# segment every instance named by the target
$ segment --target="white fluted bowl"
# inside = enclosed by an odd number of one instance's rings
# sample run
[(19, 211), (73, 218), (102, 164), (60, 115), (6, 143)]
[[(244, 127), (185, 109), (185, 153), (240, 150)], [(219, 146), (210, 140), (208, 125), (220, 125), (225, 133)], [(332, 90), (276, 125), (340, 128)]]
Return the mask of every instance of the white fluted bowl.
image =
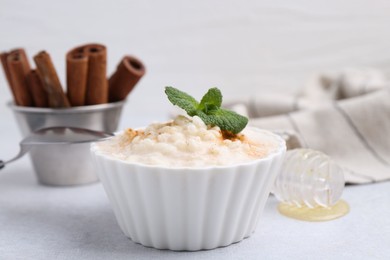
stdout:
[(193, 168), (174, 168), (151, 166), (131, 163), (108, 157), (100, 152), (96, 145), (92, 143), (91, 150), (97, 166), (98, 174), (113, 208), (118, 223), (125, 235), (135, 242), (150, 247), (162, 249), (195, 251), (205, 249), (211, 249), (232, 244), (250, 236), (254, 231), (282, 162), (286, 149), (284, 140), (276, 135), (269, 133), (278, 144), (278, 148), (266, 157), (249, 163), (223, 167)]

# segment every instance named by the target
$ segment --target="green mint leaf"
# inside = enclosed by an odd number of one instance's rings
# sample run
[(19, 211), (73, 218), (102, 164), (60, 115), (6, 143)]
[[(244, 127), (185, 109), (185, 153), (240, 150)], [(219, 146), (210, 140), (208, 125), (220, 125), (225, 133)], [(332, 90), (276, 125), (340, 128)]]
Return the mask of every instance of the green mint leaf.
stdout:
[(222, 96), (221, 91), (217, 88), (211, 88), (203, 97), (200, 103), (199, 103), (191, 96), (184, 92), (172, 87), (166, 87), (165, 92), (171, 103), (180, 107), (186, 111), (189, 116), (199, 116), (206, 125), (217, 126), (222, 130), (224, 130), (236, 134), (242, 131), (248, 123), (248, 118), (231, 111), (221, 108), (222, 102)]
[(185, 110), (189, 116), (193, 116), (196, 115), (196, 111), (198, 110), (199, 103), (191, 96), (184, 92), (172, 87), (165, 87), (165, 92), (170, 102), (174, 105), (176, 105)]
[(244, 129), (248, 122), (248, 118), (247, 118), (236, 113), (235, 112), (224, 109), (220, 109), (215, 112), (215, 114), (207, 114), (202, 111), (198, 110), (196, 115), (200, 117), (207, 125), (214, 125), (219, 126), (221, 130), (226, 130), (234, 134), (236, 134), (240, 132)]
[(204, 111), (206, 114), (213, 113), (221, 107), (222, 101), (222, 95), (221, 91), (217, 88), (212, 88), (208, 90), (208, 91), (202, 98), (200, 103), (198, 107), (198, 109)]

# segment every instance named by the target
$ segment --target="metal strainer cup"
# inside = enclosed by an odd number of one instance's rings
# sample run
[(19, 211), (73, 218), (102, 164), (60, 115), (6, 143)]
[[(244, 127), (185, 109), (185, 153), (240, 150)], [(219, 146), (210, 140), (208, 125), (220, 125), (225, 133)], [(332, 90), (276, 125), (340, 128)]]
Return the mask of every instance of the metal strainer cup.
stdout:
[[(113, 132), (117, 130), (118, 125), (124, 101), (95, 105), (58, 109), (15, 106), (12, 102), (8, 104), (13, 112), (22, 134), (25, 137), (35, 130), (47, 127), (60, 126), (84, 128), (98, 131)], [(60, 186), (88, 184), (98, 180), (89, 151), (90, 143), (84, 143), (82, 144), (53, 144), (33, 147), (30, 151), (30, 155), (38, 180), (42, 184)]]

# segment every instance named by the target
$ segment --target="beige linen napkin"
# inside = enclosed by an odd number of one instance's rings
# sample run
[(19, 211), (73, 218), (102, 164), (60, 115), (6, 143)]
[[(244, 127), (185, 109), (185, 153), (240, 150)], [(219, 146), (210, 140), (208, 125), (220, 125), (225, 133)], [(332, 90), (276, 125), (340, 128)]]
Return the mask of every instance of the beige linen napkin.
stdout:
[(298, 95), (294, 97), (277, 95), (265, 95), (260, 93), (248, 99), (231, 103), (230, 107), (240, 113), (247, 114), (250, 118), (249, 125), (269, 129), (287, 135), (290, 139), (287, 145), (297, 147), (302, 146), (322, 151), (330, 156), (341, 166), (345, 168), (345, 174), (346, 182), (355, 184), (376, 182), (390, 179), (390, 91), (386, 77), (376, 70), (367, 69), (365, 70), (346, 70), (336, 74), (324, 75), (319, 75), (310, 80), (307, 87)]

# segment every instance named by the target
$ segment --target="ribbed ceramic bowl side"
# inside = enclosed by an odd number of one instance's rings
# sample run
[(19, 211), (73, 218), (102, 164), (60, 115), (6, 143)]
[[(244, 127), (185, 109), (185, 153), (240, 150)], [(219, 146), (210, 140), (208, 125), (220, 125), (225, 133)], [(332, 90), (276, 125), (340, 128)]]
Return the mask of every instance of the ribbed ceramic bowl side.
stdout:
[(97, 165), (98, 173), (111, 203), (119, 225), (124, 233), (135, 242), (148, 246), (162, 249), (181, 250), (191, 250), (210, 249), (231, 244), (239, 241), (253, 233), (264, 206), (284, 153), (284, 147), (268, 158), (253, 163), (228, 167), (221, 167), (198, 169), (182, 169), (151, 167), (134, 164), (124, 163), (93, 152)]

